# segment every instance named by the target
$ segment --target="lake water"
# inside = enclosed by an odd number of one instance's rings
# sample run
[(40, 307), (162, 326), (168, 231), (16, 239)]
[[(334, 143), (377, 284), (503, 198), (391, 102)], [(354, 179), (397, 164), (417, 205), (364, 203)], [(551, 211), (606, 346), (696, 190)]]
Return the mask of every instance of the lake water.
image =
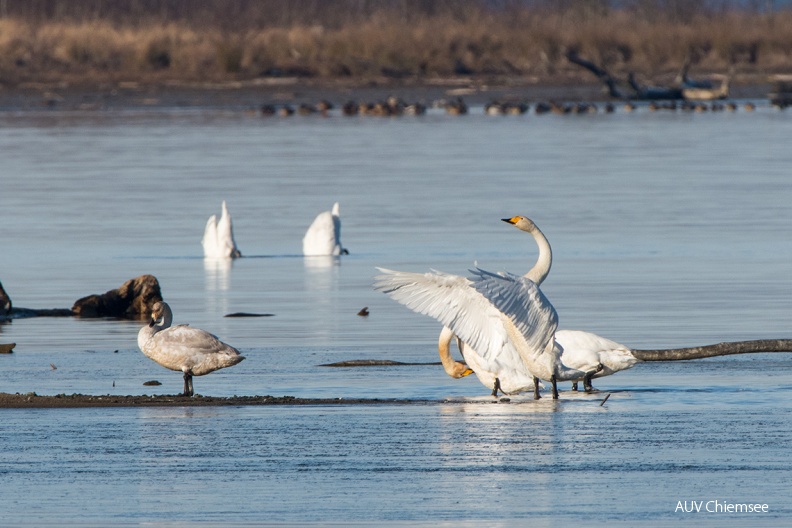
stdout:
[[(249, 395), (410, 400), (393, 404), (287, 407), (0, 410), (1, 522), (11, 525), (237, 525), (284, 524), (494, 526), (577, 524), (775, 525), (791, 516), (792, 355), (764, 354), (665, 364), (647, 364), (594, 382), (599, 394), (562, 393), (559, 402), (518, 397), (496, 404), (474, 376), (453, 381), (436, 365), (338, 369), (319, 365), (351, 359), (384, 359), (421, 363), (436, 362), (437, 322), (407, 310), (370, 288), (377, 266), (414, 271), (434, 269), (461, 274), (472, 266), (523, 273), (537, 257), (534, 240), (499, 220), (519, 213), (533, 218), (554, 246), (553, 270), (542, 288), (560, 314), (560, 327), (589, 330), (638, 349), (689, 346), (736, 340), (791, 337), (792, 114), (760, 104), (757, 110), (698, 114), (639, 111), (597, 115), (485, 117), (481, 106), (458, 118), (436, 110), (421, 118), (263, 118), (225, 109), (183, 109), (0, 113), (0, 279), (17, 307), (70, 307), (80, 296), (107, 291), (144, 272), (156, 275), (176, 320), (211, 331), (243, 352), (246, 362), (195, 380), (196, 393), (215, 396)], [(138, 322), (35, 317), (0, 324), (0, 342), (17, 342), (15, 354), (0, 357), (0, 391), (45, 394), (175, 394), (182, 390), (181, 376), (158, 366), (136, 350)], [(314, 216), (341, 202), (342, 240), (351, 254), (340, 259), (302, 258), (301, 238)], [(200, 241), (206, 219), (218, 211), (227, 200), (243, 258), (226, 265), (203, 261)], [(683, 513), (678, 504), (719, 503), (767, 503), (768, 513)], [(223, 318), (232, 311), (275, 314), (264, 318)], [(155, 378), (162, 387), (142, 386)]]

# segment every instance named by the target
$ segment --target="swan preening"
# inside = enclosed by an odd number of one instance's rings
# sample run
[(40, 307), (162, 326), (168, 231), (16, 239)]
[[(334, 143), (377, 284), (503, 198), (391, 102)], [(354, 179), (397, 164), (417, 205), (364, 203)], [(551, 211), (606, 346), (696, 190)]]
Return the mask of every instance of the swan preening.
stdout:
[(193, 396), (192, 377), (205, 375), (220, 369), (235, 365), (245, 359), (236, 349), (221, 341), (215, 336), (202, 330), (183, 324), (172, 327), (172, 311), (166, 302), (156, 302), (152, 309), (151, 322), (138, 332), (138, 345), (143, 354), (167, 369), (184, 372), (184, 396)]
[(349, 253), (342, 247), (340, 239), (341, 226), (340, 213), (340, 207), (337, 201), (333, 206), (331, 211), (324, 211), (318, 215), (308, 229), (303, 239), (303, 256), (337, 256)]
[(241, 257), (241, 253), (238, 249), (234, 238), (232, 221), (225, 200), (222, 203), (222, 210), (219, 222), (214, 214), (208, 219), (203, 236), (202, 243), (205, 258), (225, 259)]

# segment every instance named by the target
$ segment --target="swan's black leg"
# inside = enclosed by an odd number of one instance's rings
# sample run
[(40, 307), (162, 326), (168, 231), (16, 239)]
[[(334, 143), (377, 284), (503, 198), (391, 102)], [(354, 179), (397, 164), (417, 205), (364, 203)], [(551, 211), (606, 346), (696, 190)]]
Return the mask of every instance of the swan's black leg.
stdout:
[(494, 387), (492, 393), (492, 397), (497, 397), (499, 389), (502, 393), (503, 392), (501, 387), (500, 384), (499, 378), (495, 377)]
[(556, 400), (559, 398), (557, 387), (557, 383), (555, 375), (554, 374), (551, 378), (552, 387), (553, 395), (553, 399)]
[(534, 384), (534, 399), (537, 400), (541, 398), (541, 396), (539, 390), (539, 379), (536, 377), (533, 378)]
[(183, 396), (189, 397), (193, 396), (193, 391), (192, 374), (190, 371), (186, 371), (183, 376), (184, 380), (184, 391)]
[(577, 392), (578, 390), (578, 383), (579, 382), (576, 381), (572, 382), (572, 389), (570, 390)]
[(584, 390), (587, 392), (592, 392), (594, 389), (592, 385), (592, 379), (595, 374), (603, 370), (604, 366), (600, 363), (599, 363), (594, 371), (587, 373), (584, 377)]

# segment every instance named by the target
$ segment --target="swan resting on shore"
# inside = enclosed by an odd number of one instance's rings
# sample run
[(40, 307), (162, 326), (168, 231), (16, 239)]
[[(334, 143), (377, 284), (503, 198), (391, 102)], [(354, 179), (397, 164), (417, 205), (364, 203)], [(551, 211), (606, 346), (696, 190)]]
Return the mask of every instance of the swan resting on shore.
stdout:
[(184, 372), (184, 396), (194, 395), (192, 377), (205, 375), (220, 369), (235, 365), (245, 359), (235, 348), (221, 341), (215, 336), (205, 331), (183, 324), (172, 326), (172, 310), (166, 302), (156, 302), (152, 308), (151, 321), (138, 332), (138, 346), (144, 355), (167, 369)]
[(221, 217), (218, 222), (216, 215), (211, 215), (207, 222), (202, 240), (202, 244), (205, 258), (225, 259), (241, 257), (241, 253), (238, 249), (234, 238), (232, 220), (227, 208), (225, 199), (222, 203)]

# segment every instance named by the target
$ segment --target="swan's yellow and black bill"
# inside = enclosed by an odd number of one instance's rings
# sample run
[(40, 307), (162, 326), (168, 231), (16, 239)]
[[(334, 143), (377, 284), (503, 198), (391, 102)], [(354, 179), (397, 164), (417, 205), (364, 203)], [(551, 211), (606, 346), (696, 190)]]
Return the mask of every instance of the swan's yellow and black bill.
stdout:
[(461, 375), (461, 377), (465, 377), (469, 375), (474, 373), (475, 372), (470, 369), (471, 368), (467, 368)]
[(520, 217), (518, 216), (513, 216), (515, 217), (501, 219), (503, 220), (502, 221), (512, 224), (516, 224), (519, 221)]

